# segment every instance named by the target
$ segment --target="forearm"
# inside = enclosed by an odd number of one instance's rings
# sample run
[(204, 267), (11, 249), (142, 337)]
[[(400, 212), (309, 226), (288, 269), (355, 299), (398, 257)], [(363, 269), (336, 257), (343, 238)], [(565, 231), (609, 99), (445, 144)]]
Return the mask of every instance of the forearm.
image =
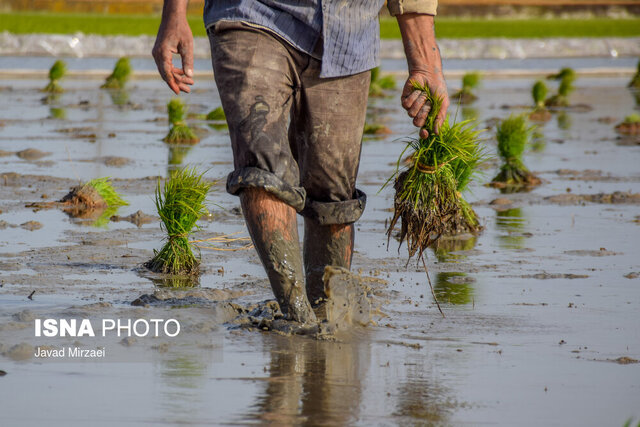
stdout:
[(409, 13), (396, 16), (400, 29), (410, 74), (415, 73), (426, 73), (430, 75), (440, 75), (442, 71), (441, 58), (439, 50), (436, 41), (434, 26), (434, 16), (426, 14)]
[(163, 4), (162, 19), (164, 21), (169, 21), (173, 19), (180, 18), (186, 18), (188, 0), (165, 0)]

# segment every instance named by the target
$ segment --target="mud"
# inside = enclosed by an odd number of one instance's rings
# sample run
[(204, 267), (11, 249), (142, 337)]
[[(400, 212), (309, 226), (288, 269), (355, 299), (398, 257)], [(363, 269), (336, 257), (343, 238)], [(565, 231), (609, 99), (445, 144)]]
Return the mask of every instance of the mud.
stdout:
[[(394, 160), (404, 147), (403, 138), (416, 132), (395, 97), (372, 100), (372, 106), (384, 112), (386, 126), (394, 133), (364, 142), (358, 186), (369, 195), (367, 208), (357, 224), (352, 274), (331, 274), (328, 290), (334, 299), (322, 328), (302, 336), (280, 317), (255, 250), (201, 250), (202, 271), (195, 289), (167, 288), (171, 278), (153, 274), (142, 267), (165, 236), (155, 215), (153, 196), (158, 178), (170, 174), (170, 149), (161, 140), (166, 133), (166, 121), (157, 119), (172, 95), (157, 81), (133, 81), (129, 98), (142, 109), (119, 108), (99, 87), (101, 79), (68, 81), (58, 103), (68, 111), (65, 119), (48, 120), (49, 106), (40, 104), (42, 80), (9, 81), (0, 108), (0, 151), (13, 153), (0, 159), (0, 361), (4, 424), (41, 424), (43, 412), (50, 424), (86, 423), (87, 418), (109, 424), (197, 424), (466, 425), (621, 425), (631, 417), (639, 417), (637, 401), (640, 349), (636, 324), (640, 301), (637, 248), (640, 151), (637, 145), (619, 145), (611, 125), (596, 120), (607, 115), (622, 120), (636, 104), (623, 78), (578, 78), (572, 103), (593, 105), (591, 112), (567, 111), (571, 123), (564, 129), (553, 119), (540, 127), (545, 146), (525, 154), (526, 163), (544, 182), (528, 193), (502, 194), (484, 185), (499, 167), (491, 163), (464, 198), (471, 202), (484, 229), (479, 235), (440, 241), (438, 249), (425, 251), (431, 281), (446, 318), (440, 317), (422, 265), (406, 262), (406, 252), (384, 236), (393, 204), (393, 188), (379, 190), (395, 168)], [(217, 182), (210, 196), (210, 216), (202, 219), (194, 240), (221, 234), (247, 236), (236, 198), (225, 193), (224, 178), (232, 166), (227, 132), (212, 131), (174, 163), (195, 165)], [(34, 337), (34, 319), (73, 317), (90, 319), (97, 326), (102, 319), (176, 318), (184, 329), (178, 338), (118, 337)], [(60, 199), (73, 185), (101, 176), (110, 176), (115, 188), (132, 204), (121, 208), (103, 228), (73, 220), (58, 209), (34, 209), (25, 205)], [(499, 105), (529, 103), (529, 79), (487, 80), (474, 105), (481, 121), (509, 115)], [(36, 360), (32, 353), (39, 347), (57, 349), (77, 345), (87, 349), (106, 348), (106, 361)], [(197, 114), (221, 104), (211, 82), (199, 80), (200, 90), (186, 98)], [(25, 161), (12, 154), (30, 148), (51, 154), (36, 161)], [(130, 159), (125, 167), (103, 163), (108, 156)], [(39, 222), (43, 228), (28, 231), (19, 225)], [(488, 150), (496, 149), (491, 131), (486, 132)], [(96, 135), (94, 139), (69, 135)]]

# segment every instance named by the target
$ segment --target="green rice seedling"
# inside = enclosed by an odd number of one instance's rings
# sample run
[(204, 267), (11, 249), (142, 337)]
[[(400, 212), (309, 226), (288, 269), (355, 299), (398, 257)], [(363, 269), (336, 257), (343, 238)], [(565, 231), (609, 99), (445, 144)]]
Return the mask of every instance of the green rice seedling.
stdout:
[(634, 113), (624, 118), (623, 122), (619, 123), (615, 128), (617, 132), (626, 135), (636, 135), (640, 134), (640, 114)]
[(388, 75), (382, 76), (379, 67), (376, 67), (371, 70), (371, 78), (369, 92), (369, 96), (374, 97), (379, 97), (384, 96), (384, 90), (392, 90), (396, 88), (396, 83), (395, 79), (392, 75)]
[(560, 81), (557, 94), (554, 95), (545, 101), (545, 105), (555, 107), (565, 107), (569, 106), (568, 96), (574, 89), (573, 83), (576, 78), (575, 72), (570, 68), (563, 68), (559, 73), (549, 76), (548, 78)]
[(122, 89), (125, 85), (129, 78), (132, 72), (132, 69), (129, 58), (123, 57), (117, 61), (111, 74), (106, 78), (105, 82), (100, 88), (115, 89)]
[(67, 67), (65, 62), (61, 60), (57, 60), (50, 69), (48, 74), (49, 82), (42, 92), (55, 93), (60, 93), (65, 90), (59, 85), (59, 81), (64, 77), (67, 71)]
[(637, 69), (635, 74), (631, 80), (628, 85), (628, 87), (633, 88), (640, 88), (640, 60), (639, 60), (637, 65)]
[(363, 134), (368, 135), (379, 135), (390, 134), (391, 130), (385, 125), (377, 123), (365, 123), (363, 131)]
[[(414, 83), (414, 87), (423, 92), (432, 105), (425, 127), (429, 132), (429, 137), (410, 140), (406, 148), (401, 154), (395, 177), (394, 214), (386, 233), (390, 239), (397, 222), (401, 220), (400, 243), (406, 240), (410, 258), (417, 253), (420, 258), (426, 248), (437, 241), (442, 236), (465, 232), (476, 232), (481, 230), (477, 216), (469, 204), (461, 196), (481, 163), (485, 158), (484, 150), (478, 145), (478, 136), (480, 132), (474, 129), (474, 122), (469, 121), (461, 122), (451, 125), (447, 120), (441, 127), (437, 135), (434, 131), (436, 117), (441, 108), (443, 99), (431, 93), (428, 87)], [(410, 165), (400, 172), (400, 165), (407, 150), (411, 150)]]
[(498, 141), (498, 153), (503, 162), (498, 173), (493, 179), (489, 185), (500, 188), (509, 187), (513, 189), (517, 189), (535, 186), (541, 183), (540, 179), (530, 172), (523, 163), (522, 156), (530, 141), (533, 130), (524, 115), (512, 115), (502, 121), (498, 127), (496, 136)]
[(59, 107), (52, 107), (48, 110), (50, 110), (50, 118), (55, 119), (62, 120), (66, 119), (66, 109)]
[(197, 274), (199, 270), (199, 260), (193, 253), (188, 237), (196, 225), (197, 220), (208, 212), (204, 203), (211, 184), (205, 181), (202, 174), (198, 174), (194, 169), (185, 168), (174, 171), (164, 184), (162, 189), (159, 182), (156, 191), (155, 204), (162, 223), (161, 227), (166, 231), (168, 236), (165, 244), (160, 251), (154, 251), (155, 256), (144, 265), (152, 271), (161, 273), (190, 275)]
[(205, 119), (209, 121), (226, 121), (226, 116), (222, 107), (220, 106), (212, 110), (206, 115)]
[(200, 141), (199, 139), (193, 131), (184, 121), (184, 117), (186, 113), (186, 108), (182, 101), (178, 98), (173, 98), (167, 105), (169, 121), (171, 126), (168, 134), (164, 139), (165, 142), (172, 144), (194, 144)]
[(472, 72), (468, 73), (465, 73), (462, 78), (462, 88), (452, 96), (452, 99), (457, 101), (461, 104), (467, 104), (471, 103), (477, 99), (477, 95), (473, 94), (473, 90), (479, 86), (480, 82), (480, 74), (477, 72)]
[(94, 179), (74, 188), (58, 202), (66, 213), (73, 218), (85, 219), (89, 219), (93, 220), (92, 225), (99, 227), (105, 226), (120, 206), (124, 206), (128, 204), (113, 187), (108, 177)]
[(538, 80), (532, 87), (532, 95), (534, 103), (534, 109), (529, 115), (530, 120), (537, 122), (545, 122), (551, 119), (551, 115), (547, 108), (546, 109), (545, 101), (548, 91), (546, 84), (542, 80)]

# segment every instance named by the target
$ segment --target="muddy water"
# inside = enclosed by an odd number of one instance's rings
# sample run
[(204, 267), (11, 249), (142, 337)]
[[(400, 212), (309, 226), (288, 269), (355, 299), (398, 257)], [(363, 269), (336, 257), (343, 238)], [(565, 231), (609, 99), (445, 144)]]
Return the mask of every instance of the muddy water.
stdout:
[[(375, 325), (346, 331), (331, 341), (281, 335), (237, 327), (237, 309), (269, 299), (271, 291), (253, 251), (202, 251), (203, 267), (199, 291), (157, 294), (142, 305), (130, 305), (142, 294), (152, 295), (161, 279), (140, 269), (164, 238), (156, 221), (138, 226), (124, 220), (98, 227), (55, 210), (32, 210), (25, 203), (59, 199), (79, 181), (109, 175), (131, 205), (118, 209), (121, 217), (140, 211), (154, 216), (153, 193), (157, 177), (166, 177), (174, 163), (198, 165), (210, 179), (222, 180), (232, 165), (227, 132), (193, 120), (203, 133), (200, 144), (173, 151), (161, 141), (167, 131), (164, 107), (170, 96), (158, 81), (134, 81), (125, 106), (117, 106), (108, 92), (97, 90), (98, 80), (63, 81), (68, 91), (51, 105), (41, 103), (43, 80), (1, 80), (0, 118), (0, 174), (0, 307), (0, 371), (0, 397), (3, 425), (67, 424), (218, 424), (501, 425), (621, 425), (630, 417), (640, 418), (640, 363), (619, 363), (640, 359), (640, 266), (638, 249), (640, 210), (633, 198), (621, 198), (629, 204), (576, 201), (565, 196), (640, 192), (640, 144), (620, 140), (601, 118), (612, 117), (617, 121), (634, 111), (634, 99), (621, 78), (580, 79), (570, 101), (592, 105), (592, 112), (569, 112), (540, 127), (541, 137), (524, 158), (526, 163), (545, 183), (529, 193), (505, 194), (482, 185), (496, 174), (497, 163), (492, 163), (467, 193), (486, 229), (476, 238), (446, 242), (427, 255), (430, 277), (446, 318), (440, 316), (421, 267), (412, 262), (406, 265), (405, 249), (387, 241), (384, 232), (392, 204), (391, 188), (377, 192), (390, 174), (412, 128), (395, 97), (372, 100), (372, 110), (394, 133), (365, 140), (359, 185), (369, 195), (367, 211), (357, 225), (354, 271), (361, 270), (383, 315), (374, 316)], [(87, 318), (96, 325), (106, 318), (177, 318), (183, 327), (180, 338), (35, 338), (34, 320), (48, 318)], [(507, 115), (529, 101), (530, 80), (486, 80), (473, 107), (482, 122)], [(202, 220), (198, 239), (238, 232), (247, 236), (236, 199), (226, 194), (221, 180), (211, 195), (212, 217)], [(91, 361), (36, 359), (31, 353), (45, 346), (105, 347), (108, 359)], [(195, 93), (185, 98), (193, 113), (204, 113), (220, 104), (212, 82), (199, 81)], [(37, 158), (14, 154), (27, 148), (47, 154)], [(496, 150), (491, 131), (486, 131), (488, 150)], [(64, 118), (56, 118), (52, 108), (65, 109)]]

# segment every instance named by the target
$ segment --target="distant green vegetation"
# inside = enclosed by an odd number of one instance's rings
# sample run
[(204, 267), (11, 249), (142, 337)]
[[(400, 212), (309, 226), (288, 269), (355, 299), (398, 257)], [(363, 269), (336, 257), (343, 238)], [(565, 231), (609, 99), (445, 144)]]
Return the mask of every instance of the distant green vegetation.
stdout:
[[(534, 18), (525, 20), (503, 19), (485, 19), (462, 20), (439, 16), (436, 20), (436, 35), (441, 38), (476, 38), (497, 37), (520, 38), (551, 37), (595, 37), (614, 36), (623, 37), (640, 36), (640, 19), (550, 19)], [(160, 21), (160, 16), (137, 15), (58, 14), (48, 13), (0, 13), (0, 31), (8, 31), (14, 33), (42, 33), (71, 34), (77, 32), (104, 35), (154, 35), (157, 31)], [(400, 33), (394, 18), (382, 18), (381, 23), (381, 34), (383, 38), (400, 38)], [(195, 36), (206, 36), (201, 16), (189, 16), (189, 22)]]
[[(549, 19), (535, 18), (523, 20), (519, 19), (487, 19), (461, 20), (453, 18), (436, 17), (436, 34), (438, 38), (485, 38), (496, 37), (519, 38), (558, 37), (631, 37), (640, 35), (640, 19), (611, 19), (607, 18), (593, 19)], [(400, 33), (394, 19), (382, 19), (381, 24), (381, 38), (400, 38)]]

